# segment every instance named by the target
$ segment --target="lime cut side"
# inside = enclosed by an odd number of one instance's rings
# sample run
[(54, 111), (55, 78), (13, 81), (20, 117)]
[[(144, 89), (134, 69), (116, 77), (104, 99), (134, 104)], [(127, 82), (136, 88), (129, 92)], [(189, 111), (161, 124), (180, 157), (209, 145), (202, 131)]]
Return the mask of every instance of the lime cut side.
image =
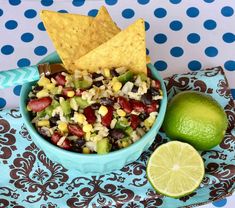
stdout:
[(150, 158), (147, 165), (147, 176), (149, 181), (152, 185), (155, 190), (160, 193), (164, 195), (176, 198), (187, 195), (191, 193), (198, 188), (204, 176), (205, 170), (203, 161), (201, 157), (197, 151), (189, 144), (177, 141), (172, 141), (158, 147), (153, 153)]

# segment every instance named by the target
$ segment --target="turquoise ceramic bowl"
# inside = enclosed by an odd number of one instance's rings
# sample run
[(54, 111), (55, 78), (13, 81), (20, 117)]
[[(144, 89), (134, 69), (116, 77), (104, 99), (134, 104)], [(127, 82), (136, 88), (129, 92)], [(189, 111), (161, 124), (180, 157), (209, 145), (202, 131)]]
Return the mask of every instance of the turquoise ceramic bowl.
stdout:
[[(162, 124), (164, 117), (166, 109), (167, 103), (167, 96), (165, 87), (164, 82), (153, 65), (149, 64), (148, 67), (151, 69), (153, 76), (161, 81), (161, 86), (163, 90), (164, 97), (161, 103), (159, 114), (154, 124), (150, 130), (139, 140), (133, 144), (126, 148), (113, 152), (103, 155), (92, 154), (90, 155), (72, 152), (62, 149), (52, 144), (42, 137), (36, 130), (32, 124), (29, 113), (26, 108), (26, 102), (29, 92), (31, 88), (34, 83), (28, 83), (23, 85), (21, 90), (20, 101), (20, 108), (23, 119), (26, 126), (30, 134), (32, 139), (36, 145), (44, 151), (48, 158), (63, 165), (66, 169), (75, 169), (83, 173), (99, 173), (101, 174), (120, 169), (127, 164), (132, 162), (138, 159), (141, 154), (144, 150), (148, 149), (153, 142)], [(60, 61), (56, 53), (52, 53), (41, 61), (40, 63), (50, 62), (51, 63), (59, 62)]]

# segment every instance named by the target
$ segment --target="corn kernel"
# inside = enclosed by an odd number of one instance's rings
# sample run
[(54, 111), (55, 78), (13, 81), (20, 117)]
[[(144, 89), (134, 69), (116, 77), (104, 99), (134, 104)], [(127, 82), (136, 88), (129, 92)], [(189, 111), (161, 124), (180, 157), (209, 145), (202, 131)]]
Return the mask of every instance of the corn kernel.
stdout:
[(111, 81), (112, 86), (115, 82), (119, 81), (118, 80), (117, 77), (113, 77)]
[(117, 81), (113, 83), (113, 89), (116, 93), (117, 92), (122, 88), (122, 83), (118, 81)]
[(49, 120), (40, 120), (37, 122), (37, 126), (42, 127), (43, 126), (50, 127), (50, 123)]
[(122, 144), (123, 149), (124, 148), (130, 145), (131, 144), (127, 141), (123, 141)]
[(106, 77), (110, 77), (110, 70), (107, 68), (105, 68), (104, 71), (104, 76)]
[(60, 122), (58, 125), (58, 129), (62, 132), (68, 132), (67, 123), (63, 122)]
[(39, 79), (38, 84), (40, 86), (45, 86), (49, 84), (50, 84), (50, 80), (44, 76), (43, 76)]
[(83, 124), (86, 119), (86, 118), (83, 114), (75, 112), (74, 116), (74, 120), (78, 123)]
[(117, 109), (117, 114), (121, 117), (125, 117), (126, 116), (126, 112), (121, 109)]
[(83, 147), (82, 152), (85, 154), (89, 154), (90, 153), (90, 149), (87, 147)]
[(85, 140), (88, 141), (90, 140), (91, 136), (91, 132), (87, 132), (85, 135)]
[(91, 132), (92, 128), (92, 125), (90, 124), (85, 124), (83, 127), (83, 131), (87, 133), (90, 132)]
[(26, 109), (27, 107), (27, 111), (31, 111), (31, 108), (27, 105)]
[(75, 93), (74, 91), (68, 91), (67, 94), (67, 96), (71, 98), (72, 97), (76, 94)]
[(155, 120), (155, 118), (153, 117), (148, 117), (148, 118), (144, 120), (144, 124), (146, 128), (150, 128), (154, 122)]
[(50, 83), (46, 85), (45, 88), (51, 91), (52, 90), (55, 88), (55, 84), (54, 83)]
[(99, 114), (103, 116), (105, 116), (108, 112), (108, 111), (107, 107), (106, 107), (102, 105), (101, 105), (98, 111)]
[(39, 98), (45, 97), (49, 95), (48, 92), (48, 90), (47, 89), (43, 89), (39, 91), (39, 93), (38, 91), (36, 95), (38, 99)]

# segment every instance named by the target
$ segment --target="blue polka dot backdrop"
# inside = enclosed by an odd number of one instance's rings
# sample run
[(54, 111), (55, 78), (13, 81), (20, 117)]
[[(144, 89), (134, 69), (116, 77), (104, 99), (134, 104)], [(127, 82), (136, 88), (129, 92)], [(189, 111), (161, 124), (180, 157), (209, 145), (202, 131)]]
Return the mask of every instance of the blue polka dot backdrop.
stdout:
[[(181, 73), (187, 71), (196, 71), (205, 68), (216, 66), (221, 66), (224, 68), (231, 88), (235, 90), (235, 58), (234, 54), (235, 42), (235, 27), (234, 0), (219, 1), (211, 0), (192, 1), (172, 0), (161, 1), (159, 0), (131, 0), (133, 1), (119, 0), (89, 1), (81, 0), (62, 1), (44, 0), (35, 1), (13, 0), (7, 0), (0, 4), (0, 70), (4, 70), (19, 67), (29, 66), (37, 63), (44, 57), (55, 50), (51, 41), (40, 18), (39, 14), (42, 9), (46, 9), (56, 11), (63, 13), (77, 13), (94, 17), (97, 13), (100, 6), (105, 5), (110, 13), (114, 21), (123, 29), (137, 19), (141, 17), (145, 20), (146, 40), (146, 50), (151, 58), (152, 63), (160, 73), (164, 77), (177, 73)], [(13, 87), (0, 92), (1, 106), (9, 107), (14, 106), (18, 106), (18, 98), (17, 93), (20, 87), (16, 88)], [(64, 33), (67, 31), (60, 31)]]
[[(151, 58), (151, 62), (163, 77), (166, 77), (176, 73), (188, 72), (216, 66), (222, 66), (225, 70), (232, 92), (235, 99), (235, 57), (234, 53), (235, 45), (235, 27), (234, 0), (219, 1), (213, 0), (190, 1), (176, 0), (133, 0), (129, 1), (123, 0), (112, 0), (94, 1), (76, 0), (66, 1), (40, 0), (36, 1), (18, 0), (3, 0), (0, 5), (0, 71), (9, 69), (29, 66), (38, 63), (41, 59), (55, 50), (51, 41), (39, 16), (40, 11), (43, 9), (58, 11), (62, 13), (74, 13), (92, 16), (96, 16), (100, 6), (105, 5), (110, 13), (114, 21), (123, 29), (140, 17), (145, 20), (146, 40), (146, 52)], [(21, 84), (8, 89), (0, 90), (0, 108), (7, 108), (19, 106), (19, 99)], [(235, 207), (235, 195), (200, 207), (207, 208), (224, 207), (228, 208)], [(59, 31), (63, 34), (67, 31)]]

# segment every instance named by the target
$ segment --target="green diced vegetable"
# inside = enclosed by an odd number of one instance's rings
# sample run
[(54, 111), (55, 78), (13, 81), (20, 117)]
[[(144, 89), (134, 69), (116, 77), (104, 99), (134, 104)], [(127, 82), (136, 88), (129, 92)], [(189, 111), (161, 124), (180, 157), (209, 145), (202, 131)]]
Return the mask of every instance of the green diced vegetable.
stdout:
[(37, 112), (37, 116), (38, 118), (42, 118), (46, 116), (46, 113), (45, 108), (43, 111)]
[(45, 110), (47, 116), (48, 114), (51, 118), (52, 115), (52, 112), (54, 108), (53, 107), (51, 104), (50, 106), (48, 106)]
[(140, 73), (139, 75), (141, 79), (141, 81), (147, 81), (147, 75), (144, 73)]
[(118, 76), (117, 80), (118, 78), (118, 82), (119, 81), (123, 84), (127, 82), (127, 81), (131, 81), (133, 78), (133, 72), (129, 71), (125, 72), (126, 73), (119, 75), (121, 76)]
[(124, 148), (130, 145), (131, 143), (132, 145), (132, 142), (130, 138), (128, 137), (124, 137), (124, 138), (119, 140), (118, 143), (119, 148)]
[(110, 152), (112, 146), (109, 142), (108, 138), (104, 138), (104, 139), (98, 141), (97, 144), (97, 153), (100, 154), (105, 154)]
[(60, 104), (61, 104), (61, 107), (63, 111), (64, 115), (69, 115), (71, 112), (70, 101), (68, 100), (62, 100)]
[(125, 133), (130, 136), (131, 136), (131, 135), (133, 131), (133, 129), (129, 126), (125, 129)]
[(86, 89), (88, 88), (93, 84), (87, 80), (75, 80), (74, 83), (75, 87), (81, 89)]
[(129, 125), (129, 123), (127, 119), (125, 118), (121, 118), (123, 119), (119, 119), (116, 124), (114, 128), (119, 129), (125, 130)]
[(87, 100), (85, 100), (78, 96), (77, 96), (73, 98), (77, 101), (76, 102), (79, 106), (79, 107), (83, 109), (87, 107), (88, 105), (89, 107), (89, 102), (88, 104)]

